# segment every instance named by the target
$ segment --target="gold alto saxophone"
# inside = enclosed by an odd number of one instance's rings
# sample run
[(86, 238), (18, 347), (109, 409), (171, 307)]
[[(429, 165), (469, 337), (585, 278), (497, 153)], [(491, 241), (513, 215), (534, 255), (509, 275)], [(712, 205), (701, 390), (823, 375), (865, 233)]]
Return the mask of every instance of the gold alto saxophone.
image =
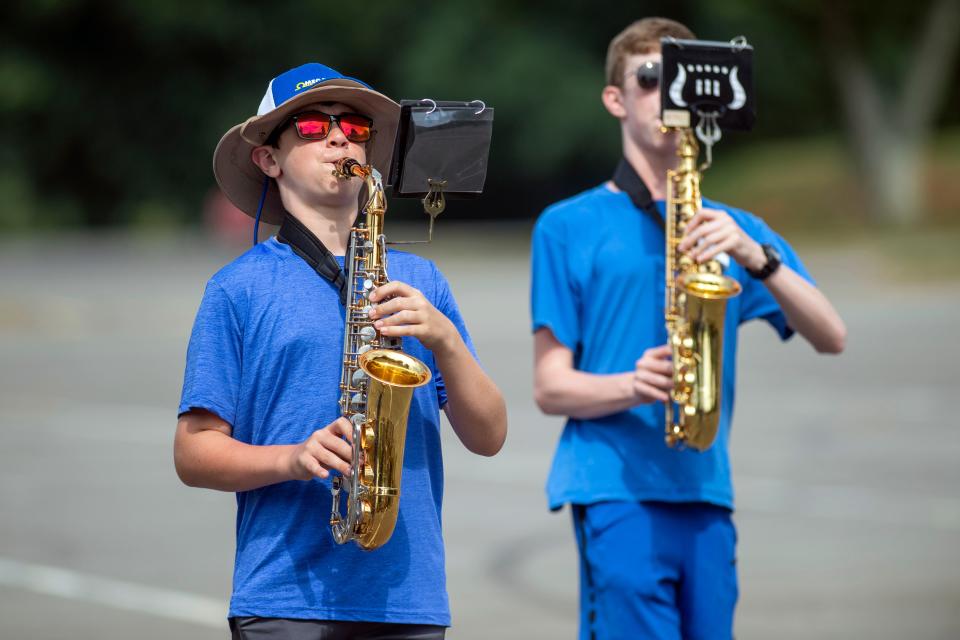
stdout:
[(741, 288), (737, 281), (722, 274), (722, 265), (715, 259), (699, 265), (688, 255), (679, 252), (678, 248), (690, 219), (701, 209), (699, 148), (691, 128), (680, 128), (677, 153), (680, 160), (675, 170), (668, 171), (666, 213), (666, 282), (665, 321), (674, 364), (674, 386), (666, 405), (666, 442), (671, 447), (679, 444), (703, 451), (711, 446), (717, 434), (721, 408), (723, 340), (726, 300), (740, 294)]
[[(373, 550), (385, 544), (393, 533), (399, 512), (400, 486), (408, 415), (414, 389), (427, 383), (431, 377), (430, 369), (421, 361), (400, 351), (400, 340), (382, 337), (369, 319), (369, 295), (376, 288), (388, 282), (386, 263), (387, 254), (383, 225), (386, 204), (381, 175), (376, 169), (344, 157), (335, 163), (334, 175), (342, 179), (359, 178), (366, 183), (368, 198), (362, 210), (363, 221), (352, 229), (346, 260), (348, 283), (340, 390), (340, 411), (353, 425), (351, 476), (335, 476), (332, 485), (333, 503), (330, 524), (335, 541), (340, 545), (353, 539), (363, 550)], [(345, 517), (340, 512), (342, 490), (346, 492), (347, 508)]]

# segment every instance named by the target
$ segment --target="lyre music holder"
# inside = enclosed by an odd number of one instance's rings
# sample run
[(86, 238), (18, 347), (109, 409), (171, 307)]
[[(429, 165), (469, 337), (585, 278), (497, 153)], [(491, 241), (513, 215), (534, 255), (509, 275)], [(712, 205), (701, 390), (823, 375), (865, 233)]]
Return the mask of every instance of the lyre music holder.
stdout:
[(684, 40), (668, 37), (661, 40), (662, 59), (661, 74), (661, 118), (664, 126), (674, 128), (694, 128), (697, 135), (706, 148), (708, 166), (710, 162), (712, 145), (719, 140), (723, 129), (745, 131), (752, 129), (756, 116), (753, 81), (753, 49), (741, 35), (729, 42)]

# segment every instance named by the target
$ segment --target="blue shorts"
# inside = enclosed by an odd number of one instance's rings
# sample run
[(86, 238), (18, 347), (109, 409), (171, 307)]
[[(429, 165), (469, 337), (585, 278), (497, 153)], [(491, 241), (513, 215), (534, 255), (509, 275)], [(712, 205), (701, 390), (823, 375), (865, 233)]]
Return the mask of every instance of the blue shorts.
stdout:
[(720, 640), (732, 638), (734, 609), (738, 596), (736, 568), (736, 532), (729, 509), (702, 503), (627, 502), (603, 502), (587, 505), (572, 505), (574, 527), (580, 553), (580, 640), (658, 640), (703, 639)]

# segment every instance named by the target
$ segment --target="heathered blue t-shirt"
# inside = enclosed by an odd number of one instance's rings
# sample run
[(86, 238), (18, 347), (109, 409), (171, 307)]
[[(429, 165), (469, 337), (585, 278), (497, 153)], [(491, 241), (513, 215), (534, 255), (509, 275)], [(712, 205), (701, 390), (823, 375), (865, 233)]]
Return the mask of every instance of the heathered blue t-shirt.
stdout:
[[(626, 192), (614, 192), (603, 184), (545, 209), (535, 226), (532, 245), (532, 329), (549, 328), (558, 341), (573, 352), (575, 369), (596, 374), (631, 372), (646, 349), (667, 343), (664, 319), (665, 285), (665, 233), (658, 223), (635, 207)], [(550, 509), (558, 509), (565, 503), (587, 504), (614, 500), (651, 500), (677, 502), (708, 502), (733, 509), (728, 443), (733, 406), (738, 325), (749, 320), (762, 317), (774, 327), (785, 341), (792, 333), (781, 310), (763, 283), (750, 276), (732, 258), (724, 271), (742, 284), (742, 294), (728, 301), (725, 322), (721, 419), (716, 442), (706, 451), (669, 449), (665, 443), (664, 403), (641, 404), (623, 412), (597, 419), (568, 419), (556, 450), (546, 489)], [(785, 263), (810, 281), (810, 276), (791, 247), (757, 216), (706, 199), (703, 206), (725, 210), (755, 241), (776, 245)], [(656, 203), (662, 217), (665, 203)]]
[[(236, 559), (229, 615), (450, 625), (440, 518), (443, 488), (439, 411), (446, 403), (444, 383), (431, 352), (415, 339), (403, 338), (403, 350), (427, 364), (434, 373), (431, 382), (415, 390), (409, 416), (402, 479), (399, 518), (391, 540), (376, 551), (363, 551), (354, 543), (335, 545), (329, 525), (332, 500), (329, 479), (285, 482), (237, 494)], [(234, 439), (254, 445), (296, 444), (339, 417), (338, 400), (345, 315), (336, 290), (286, 245), (273, 238), (256, 246), (214, 275), (207, 285), (190, 340), (179, 413), (201, 408), (215, 413), (232, 426)], [(388, 254), (389, 276), (416, 288), (455, 324), (472, 353), (472, 343), (446, 280), (433, 263), (416, 255), (391, 250)]]

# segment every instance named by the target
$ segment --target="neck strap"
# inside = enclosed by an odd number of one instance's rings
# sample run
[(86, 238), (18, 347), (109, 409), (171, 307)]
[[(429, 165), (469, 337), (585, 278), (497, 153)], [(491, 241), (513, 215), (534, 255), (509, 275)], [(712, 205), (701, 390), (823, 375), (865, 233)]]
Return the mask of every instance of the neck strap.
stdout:
[(317, 274), (329, 282), (338, 290), (341, 304), (346, 305), (347, 289), (347, 279), (336, 258), (322, 242), (299, 220), (287, 212), (277, 234), (277, 240), (289, 245), (294, 252), (315, 270)]
[(653, 199), (650, 191), (633, 167), (626, 159), (622, 157), (613, 175), (612, 181), (619, 189), (627, 194), (636, 208), (643, 212), (657, 223), (661, 228), (665, 228), (665, 223)]

